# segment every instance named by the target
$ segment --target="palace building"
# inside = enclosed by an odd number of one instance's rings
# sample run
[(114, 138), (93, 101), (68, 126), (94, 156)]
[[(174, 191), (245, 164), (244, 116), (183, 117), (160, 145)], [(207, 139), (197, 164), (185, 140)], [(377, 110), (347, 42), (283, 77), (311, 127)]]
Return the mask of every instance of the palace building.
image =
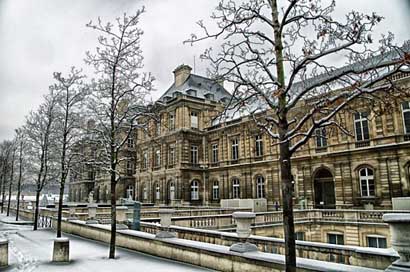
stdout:
[[(118, 198), (130, 198), (146, 203), (177, 205), (219, 205), (221, 199), (252, 199), (265, 198), (270, 208), (282, 201), (279, 164), (279, 148), (275, 141), (255, 125), (253, 118), (244, 114), (223, 122), (215, 122), (215, 117), (222, 113), (232, 96), (220, 83), (204, 77), (192, 74), (189, 66), (181, 65), (174, 72), (174, 81), (170, 88), (160, 97), (155, 106), (159, 119), (151, 121), (147, 130), (136, 131), (135, 136), (129, 140), (126, 151), (133, 159), (124, 162), (125, 178), (118, 185)], [(338, 117), (353, 135), (348, 135), (338, 130), (318, 129), (314, 137), (297, 152), (292, 159), (292, 170), (295, 204), (306, 207), (325, 208), (348, 208), (391, 209), (391, 197), (410, 196), (410, 99), (400, 103), (400, 108), (378, 115), (371, 112), (359, 101), (354, 105), (355, 111), (341, 112)], [(107, 182), (91, 173), (86, 172), (70, 182), (70, 201), (86, 201), (90, 191), (94, 191), (94, 198), (101, 202), (106, 202), (109, 186)], [(409, 75), (397, 74), (394, 79), (404, 87), (409, 87)]]

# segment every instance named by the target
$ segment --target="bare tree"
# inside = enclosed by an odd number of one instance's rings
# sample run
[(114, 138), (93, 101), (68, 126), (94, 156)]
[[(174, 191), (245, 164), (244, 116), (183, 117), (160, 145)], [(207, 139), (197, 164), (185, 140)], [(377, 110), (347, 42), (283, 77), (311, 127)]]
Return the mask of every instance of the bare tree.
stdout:
[(54, 178), (54, 176), (50, 174), (54, 173), (55, 165), (53, 165), (53, 145), (52, 145), (55, 135), (55, 131), (53, 131), (53, 127), (55, 119), (55, 109), (57, 101), (56, 95), (51, 90), (50, 93), (44, 97), (44, 102), (40, 105), (38, 110), (30, 113), (26, 119), (26, 123), (24, 129), (25, 132), (28, 150), (28, 155), (31, 162), (31, 173), (36, 176), (36, 196), (35, 207), (34, 224), (33, 229), (37, 230), (39, 211), (39, 206), (40, 194), (47, 182)]
[(132, 133), (136, 124), (135, 119), (145, 113), (145, 99), (152, 86), (153, 78), (150, 73), (141, 72), (143, 68), (143, 57), (140, 43), (143, 32), (138, 26), (140, 18), (146, 9), (140, 8), (132, 17), (124, 14), (121, 18), (117, 18), (115, 26), (109, 22), (105, 24), (99, 18), (97, 23), (90, 22), (87, 26), (96, 30), (101, 34), (98, 39), (98, 47), (94, 53), (87, 52), (86, 63), (93, 66), (98, 77), (90, 84), (91, 94), (89, 100), (91, 116), (95, 123), (93, 141), (99, 149), (96, 164), (102, 172), (109, 174), (111, 193), (111, 233), (109, 258), (115, 258), (116, 230), (116, 186), (121, 176), (119, 164), (124, 159), (119, 156), (120, 151)]
[(60, 157), (60, 179), (59, 202), (58, 209), (57, 232), (57, 237), (61, 237), (61, 228), (62, 210), (65, 186), (66, 180), (73, 161), (77, 157), (74, 149), (73, 148), (80, 138), (80, 116), (85, 96), (82, 79), (86, 76), (82, 75), (82, 71), (72, 67), (70, 73), (65, 77), (60, 73), (54, 73), (54, 79), (58, 82), (51, 87), (57, 97), (57, 103), (56, 112), (57, 116), (56, 125), (57, 139), (59, 147)]
[[(286, 264), (286, 271), (296, 271), (296, 259), (292, 195), (291, 156), (312, 137), (316, 129), (331, 126), (347, 132), (337, 117), (351, 103), (360, 98), (370, 101), (382, 101), (388, 93), (396, 96), (400, 91), (389, 79), (394, 73), (407, 72), (410, 59), (408, 43), (401, 47), (393, 45), (393, 34), (381, 36), (378, 45), (373, 42), (372, 32), (383, 18), (375, 13), (365, 14), (355, 11), (348, 13), (343, 21), (334, 18), (335, 1), (307, 0), (289, 0), (281, 2), (282, 7), (278, 7), (278, 0), (261, 0), (241, 1), (221, 0), (211, 18), (216, 21), (216, 31), (214, 32), (200, 20), (199, 25), (205, 32), (199, 37), (193, 34), (187, 42), (192, 44), (209, 38), (221, 41), (222, 45), (217, 50), (207, 49), (201, 57), (211, 63), (210, 74), (234, 83), (235, 87), (232, 98), (224, 113), (224, 118), (236, 118), (241, 110), (247, 111), (254, 119), (255, 123), (268, 133), (279, 145), (280, 163), (280, 175), (282, 187)], [(301, 114), (296, 114), (296, 108), (304, 104), (305, 111)]]
[(25, 136), (22, 128), (18, 128), (20, 129), (16, 129), (16, 141), (18, 146), (19, 158), (19, 170), (17, 186), (16, 205), (16, 221), (18, 221), (19, 217), (20, 205), (20, 201), (21, 189), (22, 181), (24, 170), (24, 164), (25, 140)]
[(12, 191), (14, 176), (15, 156), (16, 154), (16, 139), (14, 139), (10, 147), (11, 148), (10, 167), (10, 174), (8, 186), (8, 197), (7, 211), (6, 213), (8, 217), (10, 215), (10, 211), (11, 199)]
[(10, 141), (3, 141), (1, 144), (0, 148), (1, 164), (1, 193), (2, 197), (1, 212), (2, 214), (4, 211), (5, 195), (7, 179), (7, 175), (9, 170), (10, 156), (12, 149), (12, 142)]

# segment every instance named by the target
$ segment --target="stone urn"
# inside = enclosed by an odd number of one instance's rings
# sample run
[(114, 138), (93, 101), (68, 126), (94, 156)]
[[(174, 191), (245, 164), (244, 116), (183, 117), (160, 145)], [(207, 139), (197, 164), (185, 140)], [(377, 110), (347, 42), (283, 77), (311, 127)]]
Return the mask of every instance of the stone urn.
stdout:
[(175, 210), (173, 209), (159, 209), (158, 213), (159, 213), (160, 218), (160, 222), (162, 230), (160, 231), (156, 234), (156, 238), (175, 238), (176, 236), (176, 234), (169, 231), (169, 226), (170, 228), (172, 220), (172, 216), (175, 212)]
[(256, 217), (255, 213), (249, 212), (234, 212), (232, 215), (236, 222), (237, 227), (236, 230), (239, 239), (242, 242), (233, 244), (230, 248), (230, 251), (238, 252), (241, 253), (257, 251), (257, 249), (256, 245), (247, 242), (247, 240), (251, 234), (251, 225), (253, 221), (254, 221)]
[(91, 203), (92, 204), (88, 204), (88, 219), (86, 221), (87, 224), (98, 224), (98, 221), (96, 219), (97, 210), (98, 206), (97, 204)]
[(386, 271), (410, 271), (410, 213), (391, 213), (383, 215), (383, 221), (389, 224), (391, 236), (392, 247), (399, 253), (400, 259), (395, 262), (390, 266), (388, 267)]

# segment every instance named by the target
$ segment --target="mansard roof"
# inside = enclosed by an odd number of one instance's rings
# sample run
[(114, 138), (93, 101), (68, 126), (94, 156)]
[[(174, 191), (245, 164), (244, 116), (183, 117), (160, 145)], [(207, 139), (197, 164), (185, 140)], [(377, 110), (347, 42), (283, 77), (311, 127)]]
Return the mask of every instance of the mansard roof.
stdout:
[(162, 102), (166, 102), (178, 96), (188, 96), (225, 103), (229, 101), (231, 95), (223, 86), (214, 80), (194, 74), (190, 74), (183, 84), (180, 86), (176, 87), (174, 82), (170, 87), (159, 99)]

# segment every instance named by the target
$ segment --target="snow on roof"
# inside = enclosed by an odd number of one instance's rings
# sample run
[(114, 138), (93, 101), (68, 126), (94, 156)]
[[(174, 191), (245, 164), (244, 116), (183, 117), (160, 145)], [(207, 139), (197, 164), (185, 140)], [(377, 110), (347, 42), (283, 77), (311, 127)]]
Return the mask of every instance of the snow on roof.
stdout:
[(226, 89), (214, 80), (194, 74), (190, 74), (183, 84), (180, 86), (176, 87), (174, 82), (171, 86), (159, 99), (161, 101), (165, 103), (171, 99), (182, 95), (200, 98), (210, 100), (223, 102), (229, 99), (231, 95)]

